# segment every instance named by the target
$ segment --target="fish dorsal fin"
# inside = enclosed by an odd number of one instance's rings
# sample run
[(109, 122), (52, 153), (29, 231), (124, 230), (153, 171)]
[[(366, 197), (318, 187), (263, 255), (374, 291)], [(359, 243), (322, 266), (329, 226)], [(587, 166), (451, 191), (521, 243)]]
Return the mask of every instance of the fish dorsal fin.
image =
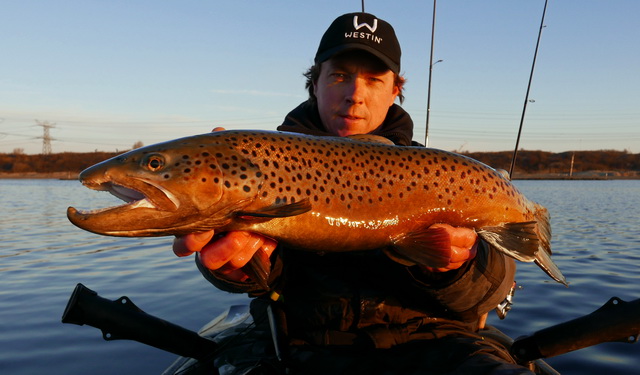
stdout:
[(497, 168), (494, 170), (500, 174), (500, 175), (506, 179), (506, 180), (511, 181), (511, 177), (509, 173), (509, 172), (504, 169), (498, 168)]
[(355, 135), (351, 135), (347, 136), (347, 138), (353, 140), (362, 142), (373, 143), (392, 145), (395, 145), (392, 141), (387, 138), (380, 136), (369, 134), (357, 134)]
[(312, 207), (308, 198), (306, 198), (300, 201), (288, 204), (276, 204), (253, 211), (240, 211), (236, 213), (237, 216), (245, 218), (278, 218), (296, 216), (310, 211)]

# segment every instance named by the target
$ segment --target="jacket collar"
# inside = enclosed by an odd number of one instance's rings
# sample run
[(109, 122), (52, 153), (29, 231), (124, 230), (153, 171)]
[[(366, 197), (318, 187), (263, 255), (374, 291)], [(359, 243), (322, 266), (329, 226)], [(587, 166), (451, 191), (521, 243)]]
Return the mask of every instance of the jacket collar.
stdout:
[[(327, 132), (320, 118), (317, 105), (309, 101), (305, 101), (289, 113), (285, 118), (282, 124), (276, 130), (323, 136), (335, 136)], [(408, 113), (397, 104), (393, 104), (390, 108), (384, 121), (381, 127), (372, 133), (389, 139), (397, 145), (408, 146), (412, 144), (413, 132), (413, 123)]]

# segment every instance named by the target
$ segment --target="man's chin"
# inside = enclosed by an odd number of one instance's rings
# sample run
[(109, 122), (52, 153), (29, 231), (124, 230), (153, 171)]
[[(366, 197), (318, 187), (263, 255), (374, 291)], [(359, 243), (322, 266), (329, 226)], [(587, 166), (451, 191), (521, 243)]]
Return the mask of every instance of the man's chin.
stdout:
[(365, 134), (370, 132), (375, 129), (369, 129), (368, 123), (364, 120), (360, 119), (355, 120), (353, 119), (345, 119), (335, 125), (335, 132), (337, 135), (342, 137), (352, 135)]

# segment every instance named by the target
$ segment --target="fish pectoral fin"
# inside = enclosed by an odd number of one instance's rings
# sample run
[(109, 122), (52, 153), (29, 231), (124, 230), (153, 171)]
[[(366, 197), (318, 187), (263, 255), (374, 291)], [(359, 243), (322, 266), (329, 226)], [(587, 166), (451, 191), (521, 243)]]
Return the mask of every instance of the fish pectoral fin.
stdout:
[(445, 228), (432, 228), (428, 227), (410, 232), (397, 237), (393, 241), (393, 247), (385, 249), (385, 253), (396, 262), (409, 266), (417, 264), (435, 268), (445, 267), (450, 263), (451, 245), (450, 236)]
[(277, 218), (295, 216), (305, 213), (311, 210), (312, 208), (311, 204), (308, 198), (303, 199), (303, 200), (289, 204), (281, 205), (283, 204), (277, 204), (259, 209), (255, 211), (238, 211), (235, 216), (246, 218)]
[(479, 229), (477, 233), (480, 237), (500, 251), (517, 260), (525, 262), (533, 262), (540, 247), (540, 240), (536, 231), (537, 222), (533, 221), (528, 222), (512, 223), (508, 223), (498, 226), (484, 227)]

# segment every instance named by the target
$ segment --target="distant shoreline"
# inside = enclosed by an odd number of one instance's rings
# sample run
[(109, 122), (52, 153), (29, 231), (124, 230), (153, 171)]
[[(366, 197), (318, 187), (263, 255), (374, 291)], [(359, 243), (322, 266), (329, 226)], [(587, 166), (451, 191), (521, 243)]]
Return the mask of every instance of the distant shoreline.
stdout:
[(77, 180), (79, 174), (76, 172), (53, 172), (49, 173), (27, 172), (22, 173), (0, 173), (0, 179), (48, 179), (71, 180)]
[[(619, 173), (614, 173), (598, 171), (582, 172), (573, 176), (569, 176), (568, 174), (554, 173), (524, 174), (516, 174), (514, 180), (640, 180), (640, 175), (621, 175)], [(54, 172), (48, 173), (26, 172), (24, 173), (0, 173), (0, 179), (46, 179), (69, 180), (78, 180), (78, 172)]]

